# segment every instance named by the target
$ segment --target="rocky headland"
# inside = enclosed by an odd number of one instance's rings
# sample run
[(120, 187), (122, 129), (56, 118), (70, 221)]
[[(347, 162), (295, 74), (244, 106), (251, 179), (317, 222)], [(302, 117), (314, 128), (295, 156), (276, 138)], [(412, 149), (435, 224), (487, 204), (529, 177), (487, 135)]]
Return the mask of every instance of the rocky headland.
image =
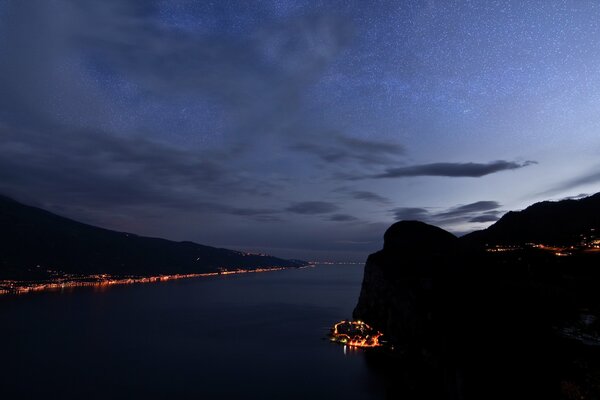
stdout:
[[(388, 378), (390, 398), (485, 399), (529, 398), (542, 399), (600, 398), (600, 354), (594, 345), (598, 334), (592, 326), (584, 336), (575, 326), (582, 326), (581, 315), (591, 315), (588, 320), (595, 320), (600, 305), (598, 269), (600, 258), (596, 228), (599, 234), (600, 196), (596, 195), (585, 199), (535, 205), (519, 213), (509, 213), (489, 229), (458, 238), (440, 228), (417, 221), (396, 222), (385, 232), (383, 249), (369, 256), (366, 263), (361, 293), (352, 317), (367, 323), (384, 334), (384, 338), (395, 350), (384, 355), (369, 355), (374, 364)], [(536, 220), (541, 212), (543, 220)]]

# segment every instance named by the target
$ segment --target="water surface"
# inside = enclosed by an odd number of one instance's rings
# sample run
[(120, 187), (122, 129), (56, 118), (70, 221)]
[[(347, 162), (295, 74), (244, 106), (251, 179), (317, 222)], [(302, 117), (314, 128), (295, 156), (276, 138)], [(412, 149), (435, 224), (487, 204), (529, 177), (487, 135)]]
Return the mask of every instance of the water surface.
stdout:
[(84, 287), (61, 293), (38, 293), (0, 298), (0, 339), (3, 347), (0, 380), (0, 397), (103, 398), (183, 398), (296, 399), (380, 399), (384, 397), (381, 381), (368, 369), (362, 351), (344, 352), (343, 347), (328, 342), (324, 337), (332, 323), (350, 316), (358, 298), (363, 270), (361, 265), (327, 265), (304, 269), (111, 287), (102, 291)]

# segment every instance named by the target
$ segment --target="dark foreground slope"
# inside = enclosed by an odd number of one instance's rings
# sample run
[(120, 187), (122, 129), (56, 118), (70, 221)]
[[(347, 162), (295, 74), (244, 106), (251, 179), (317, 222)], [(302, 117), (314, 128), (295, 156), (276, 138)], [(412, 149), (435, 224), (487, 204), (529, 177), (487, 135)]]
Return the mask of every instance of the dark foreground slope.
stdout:
[(116, 275), (147, 275), (213, 272), (222, 269), (267, 267), (274, 266), (292, 267), (304, 265), (302, 262), (285, 260), (270, 256), (248, 255), (240, 252), (206, 246), (190, 242), (176, 242), (162, 239), (143, 237), (132, 234), (108, 230), (77, 222), (34, 207), (27, 206), (5, 197), (0, 197), (0, 279), (45, 279), (51, 276), (51, 270), (71, 274), (95, 274), (104, 273)]
[[(600, 295), (600, 256), (592, 249), (581, 245), (582, 236), (589, 238), (600, 210), (596, 196), (574, 202), (542, 203), (519, 213), (512, 214), (482, 233), (459, 239), (439, 228), (415, 221), (401, 221), (389, 228), (384, 237), (384, 248), (368, 257), (360, 298), (354, 312), (354, 318), (363, 320), (381, 331), (396, 350), (375, 363), (389, 379), (390, 398), (483, 399), (529, 398), (539, 399), (600, 398)], [(560, 244), (572, 249), (567, 257), (532, 246), (528, 242)], [(507, 243), (512, 245), (508, 251), (489, 251)], [(569, 211), (578, 215), (568, 219)], [(564, 221), (564, 231), (557, 221)], [(537, 221), (542, 214), (546, 221)]]

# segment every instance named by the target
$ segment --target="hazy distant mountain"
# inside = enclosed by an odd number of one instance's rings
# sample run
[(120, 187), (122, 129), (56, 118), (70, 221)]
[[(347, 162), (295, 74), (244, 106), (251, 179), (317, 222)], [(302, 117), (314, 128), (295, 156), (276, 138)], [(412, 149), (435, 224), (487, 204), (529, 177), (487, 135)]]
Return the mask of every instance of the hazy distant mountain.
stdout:
[(31, 279), (48, 277), (48, 270), (79, 274), (105, 273), (114, 274), (134, 274), (139, 275), (210, 272), (225, 269), (282, 266), (290, 267), (304, 265), (302, 261), (291, 261), (269, 256), (253, 255), (225, 249), (211, 247), (189, 242), (176, 242), (163, 239), (144, 237), (133, 234), (113, 231), (77, 222), (35, 207), (27, 206), (4, 196), (0, 196), (0, 279)]
[(530, 242), (557, 243), (565, 243), (577, 241), (581, 234), (589, 234), (594, 230), (600, 236), (600, 193), (578, 200), (546, 201), (537, 203), (521, 211), (515, 212), (509, 212), (493, 225), (484, 230), (473, 232), (460, 239), (466, 242), (477, 244), (514, 244)]

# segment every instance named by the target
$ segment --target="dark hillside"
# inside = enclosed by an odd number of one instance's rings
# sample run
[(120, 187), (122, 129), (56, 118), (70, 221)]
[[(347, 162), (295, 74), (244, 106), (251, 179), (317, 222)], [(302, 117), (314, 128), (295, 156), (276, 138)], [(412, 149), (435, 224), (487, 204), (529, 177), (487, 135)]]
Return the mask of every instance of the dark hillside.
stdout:
[(285, 260), (268, 256), (250, 255), (235, 251), (201, 245), (191, 242), (176, 242), (163, 239), (144, 237), (133, 234), (113, 231), (77, 222), (35, 207), (27, 206), (6, 197), (0, 195), (0, 279), (43, 279), (49, 277), (48, 271), (58, 271), (71, 274), (92, 274), (105, 273), (119, 275), (135, 274), (141, 275), (210, 272), (222, 269), (279, 266), (301, 266), (302, 262)]

